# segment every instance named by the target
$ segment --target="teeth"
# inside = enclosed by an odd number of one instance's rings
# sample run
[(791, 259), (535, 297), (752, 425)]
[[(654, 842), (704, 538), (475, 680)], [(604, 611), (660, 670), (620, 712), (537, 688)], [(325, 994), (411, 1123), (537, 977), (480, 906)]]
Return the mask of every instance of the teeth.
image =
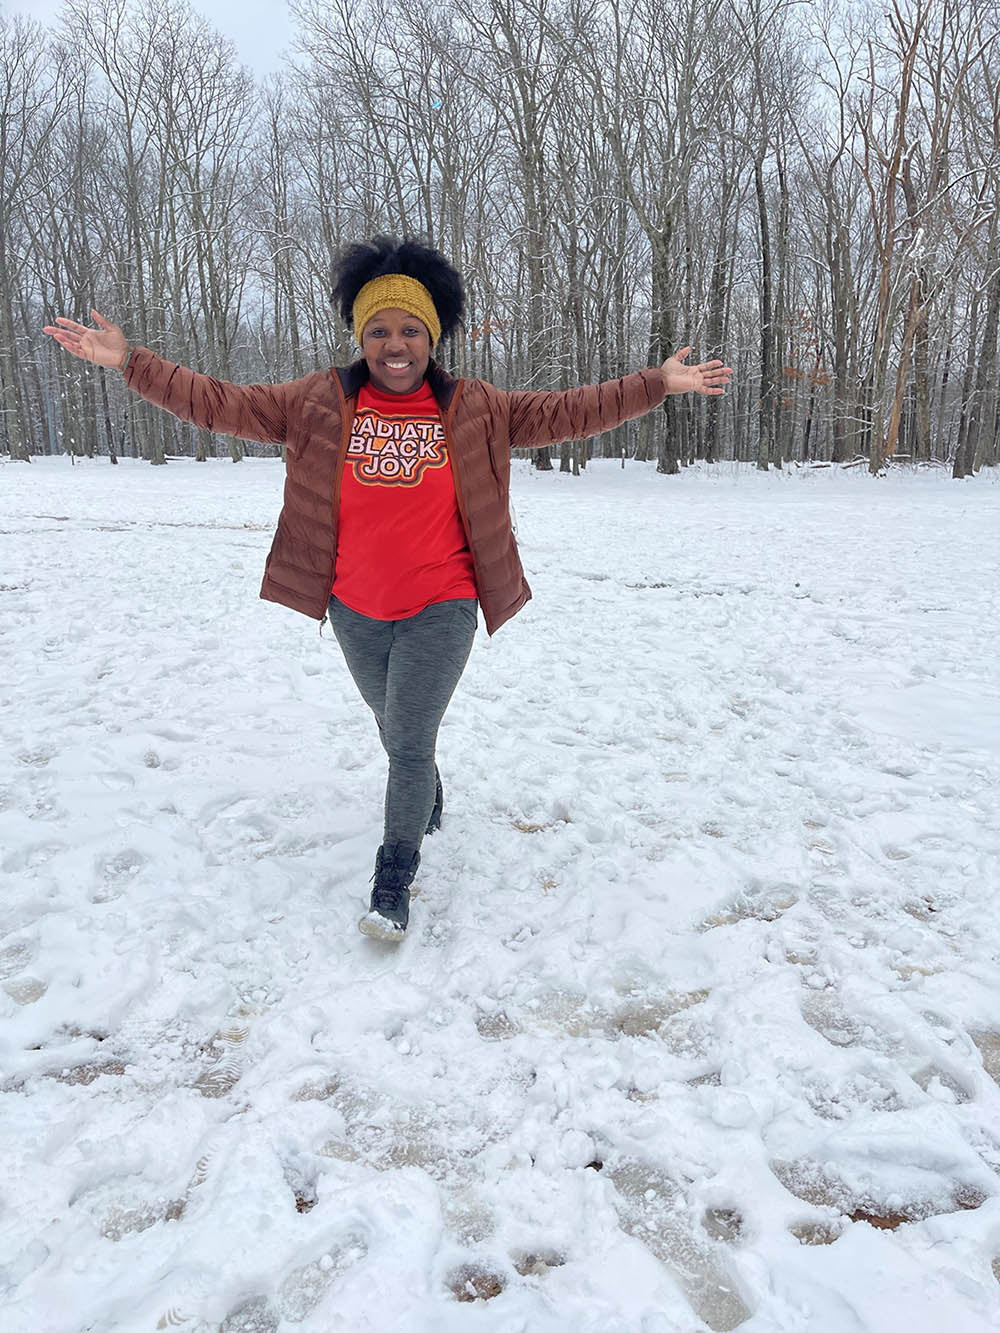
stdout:
[(408, 367), (409, 362), (405, 361), (399, 362), (388, 362), (387, 360), (386, 364), (389, 368), (396, 369), (403, 369)]

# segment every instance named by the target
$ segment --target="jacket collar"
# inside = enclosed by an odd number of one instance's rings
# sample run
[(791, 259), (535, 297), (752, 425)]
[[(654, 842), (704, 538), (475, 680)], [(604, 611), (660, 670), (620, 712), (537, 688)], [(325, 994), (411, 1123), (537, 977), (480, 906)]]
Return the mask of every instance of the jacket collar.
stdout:
[[(450, 375), (432, 358), (429, 364), (426, 379), (441, 410), (445, 411), (449, 407), (458, 385), (458, 381)], [(348, 366), (336, 368), (336, 373), (341, 383), (345, 397), (349, 398), (356, 395), (361, 387), (369, 378), (368, 366), (364, 359), (359, 359)]]

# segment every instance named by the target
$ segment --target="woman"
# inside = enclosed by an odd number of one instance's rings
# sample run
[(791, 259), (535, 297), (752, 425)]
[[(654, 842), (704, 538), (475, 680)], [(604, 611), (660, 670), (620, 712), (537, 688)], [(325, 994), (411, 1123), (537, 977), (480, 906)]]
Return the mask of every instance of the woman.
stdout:
[(93, 310), (96, 330), (62, 317), (44, 330), (74, 355), (122, 372), (129, 388), (184, 420), (210, 431), (287, 446), (284, 501), (260, 594), (321, 621), (328, 616), (360, 693), (374, 714), (389, 761), (382, 844), (377, 853), (369, 911), (360, 920), (361, 931), (378, 939), (401, 940), (408, 923), (410, 888), (419, 864), (422, 837), (440, 826), (443, 797), (434, 757), (439, 724), (468, 659), (480, 607), (491, 635), (530, 599), (509, 517), (509, 452), (597, 434), (656, 408), (668, 393), (721, 394), (732, 373), (717, 360), (685, 367), (688, 347), (662, 364), (613, 381), (563, 392), (504, 392), (481, 380), (454, 380), (431, 357), (436, 344), (458, 327), (465, 303), (461, 277), (440, 253), (416, 242), (380, 237), (348, 247), (336, 260), (332, 299), (357, 339), (363, 357), (352, 364), (277, 385), (235, 386), (170, 363), (143, 347), (130, 347), (120, 329)]

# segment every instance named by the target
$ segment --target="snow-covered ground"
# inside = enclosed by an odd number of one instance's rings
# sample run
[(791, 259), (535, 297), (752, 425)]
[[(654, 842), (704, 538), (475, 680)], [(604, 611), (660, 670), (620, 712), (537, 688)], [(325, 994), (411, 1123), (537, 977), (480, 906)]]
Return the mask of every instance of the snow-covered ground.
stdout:
[(515, 508), (534, 601), (490, 642), (482, 631), (440, 736), (446, 822), (426, 843), (409, 938), (396, 951), (357, 933), (379, 834), (384, 757), (335, 644), (306, 619), (256, 598), (283, 481), (279, 462), (143, 465), (0, 464), (0, 1136), (0, 1323), (6, 1333), (179, 1329), (255, 1333), (661, 1333), (740, 1328), (747, 1333), (975, 1333), (1000, 1327), (1000, 688), (997, 673), (1000, 488), (994, 478), (825, 471), (765, 476), (727, 466), (665, 480), (641, 465), (595, 464), (579, 479), (515, 468)]

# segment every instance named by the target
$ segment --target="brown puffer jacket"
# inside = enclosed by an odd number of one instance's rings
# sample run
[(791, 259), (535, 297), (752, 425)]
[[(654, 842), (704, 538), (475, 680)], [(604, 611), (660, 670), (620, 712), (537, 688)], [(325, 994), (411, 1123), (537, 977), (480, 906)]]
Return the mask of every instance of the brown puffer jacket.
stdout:
[[(237, 386), (178, 366), (141, 347), (132, 351), (125, 373), (126, 384), (143, 397), (197, 427), (254, 441), (286, 445), (284, 502), (259, 595), (321, 620), (326, 616), (335, 565), (340, 483), (358, 390), (369, 374), (365, 361), (277, 385)], [(505, 392), (482, 380), (454, 380), (432, 361), (427, 377), (441, 410), (459, 508), (475, 566), (477, 590), (488, 632), (492, 634), (530, 599), (509, 516), (510, 451), (590, 437), (649, 411), (664, 401), (665, 385), (659, 369), (645, 369), (614, 381), (560, 392)]]

